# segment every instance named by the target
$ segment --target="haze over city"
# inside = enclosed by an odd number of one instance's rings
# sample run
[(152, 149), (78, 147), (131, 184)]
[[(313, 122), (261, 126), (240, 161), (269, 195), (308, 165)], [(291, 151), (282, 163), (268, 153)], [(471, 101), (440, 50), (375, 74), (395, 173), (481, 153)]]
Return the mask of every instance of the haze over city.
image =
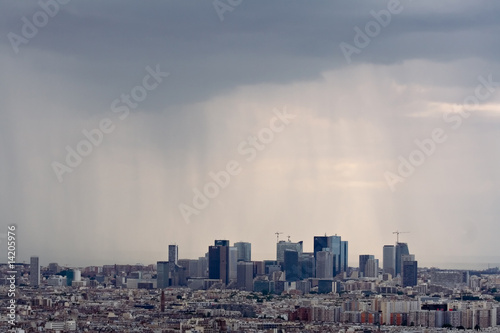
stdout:
[(313, 236), (338, 234), (349, 241), (349, 262), (355, 265), (361, 253), (381, 257), (383, 245), (395, 243), (394, 230), (411, 232), (400, 236), (418, 258), (419, 266), (499, 265), (500, 170), (500, 67), (499, 63), (500, 3), (489, 1), (404, 1), (391, 7), (387, 1), (301, 2), (245, 1), (223, 12), (208, 1), (152, 1), (144, 3), (116, 1), (71, 1), (28, 36), (25, 20), (42, 10), (37, 2), (1, 1), (0, 73), (0, 212), (0, 233), (6, 233), (8, 225), (17, 224), (17, 261), (22, 262), (37, 254), (42, 265), (54, 262), (76, 266), (121, 263), (155, 263), (168, 257), (168, 244), (178, 244), (181, 258), (197, 258), (204, 255), (215, 238), (251, 242), (253, 260), (275, 259), (277, 231), (283, 232), (282, 240), (304, 241), (304, 251), (312, 252)]

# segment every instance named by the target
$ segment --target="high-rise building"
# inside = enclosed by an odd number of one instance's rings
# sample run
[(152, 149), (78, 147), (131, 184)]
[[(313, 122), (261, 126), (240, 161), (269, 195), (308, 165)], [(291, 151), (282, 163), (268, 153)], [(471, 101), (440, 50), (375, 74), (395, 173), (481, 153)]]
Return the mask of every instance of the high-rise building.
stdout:
[(402, 256), (405, 255), (410, 255), (408, 245), (407, 243), (398, 243), (397, 242), (395, 252), (396, 250), (395, 257), (395, 275), (401, 275), (402, 273)]
[(169, 252), (168, 256), (169, 265), (169, 269), (171, 272), (175, 271), (176, 264), (177, 266), (178, 264), (178, 246), (176, 245), (169, 245)]
[(290, 250), (286, 250), (284, 253), (284, 268), (286, 279), (286, 281), (296, 281), (301, 279), (300, 269), (299, 262), (299, 253), (298, 251)]
[(365, 266), (364, 275), (366, 277), (370, 277), (374, 278), (378, 277), (379, 265), (379, 260), (374, 258), (369, 258), (366, 262)]
[(369, 259), (375, 259), (374, 256), (375, 255), (360, 255), (359, 258), (359, 269), (360, 277), (364, 277), (367, 275), (365, 274), (366, 268), (366, 264)]
[(32, 256), (30, 259), (30, 276), (29, 280), (31, 286), (38, 286), (40, 283), (40, 274), (39, 257), (37, 256)]
[(238, 289), (242, 290), (251, 291), (253, 290), (253, 262), (248, 262), (242, 261), (237, 263), (237, 285)]
[(348, 241), (341, 241), (341, 271), (346, 272), (347, 272), (349, 266), (348, 265)]
[(329, 251), (320, 251), (316, 253), (316, 278), (323, 279), (328, 279), (333, 278), (333, 271), (334, 261), (335, 255)]
[(395, 265), (396, 255), (395, 246), (393, 245), (385, 245), (383, 248), (383, 272), (386, 273), (390, 274), (394, 277), (396, 276), (395, 271)]
[(228, 240), (215, 240), (214, 245), (217, 246), (224, 246), (229, 247), (230, 245), (230, 241)]
[(418, 262), (414, 260), (406, 260), (402, 261), (402, 272), (403, 286), (406, 287), (411, 286), (409, 287), (415, 286), (417, 285), (418, 273)]
[(284, 262), (284, 255), (286, 250), (290, 250), (298, 252), (300, 255), (303, 251), (303, 242), (301, 241), (296, 243), (289, 241), (279, 241), (277, 244), (277, 260), (278, 264), (283, 264)]
[(229, 251), (227, 246), (209, 246), (209, 258), (208, 262), (209, 268), (209, 279), (221, 279), (224, 284), (228, 284), (229, 280), (228, 264), (229, 258)]
[(169, 280), (170, 274), (169, 276), (170, 271), (169, 266), (169, 262), (165, 261), (160, 261), (158, 262), (157, 263), (157, 288), (159, 289), (168, 288), (169, 286)]
[(229, 251), (228, 256), (229, 257), (228, 262), (228, 277), (229, 281), (236, 281), (237, 279), (237, 269), (238, 249), (235, 247), (229, 247), (228, 250)]
[(316, 272), (315, 267), (315, 262), (314, 253), (303, 253), (299, 255), (299, 264), (301, 268), (301, 279), (306, 279), (315, 277)]
[(238, 261), (250, 262), (251, 260), (251, 243), (245, 242), (238, 242), (233, 245), (238, 249)]
[[(336, 235), (334, 236), (323, 236), (314, 236), (314, 252), (316, 257), (317, 252), (322, 251), (328, 251), (334, 254), (335, 256), (333, 271), (333, 275), (335, 276), (343, 269), (343, 263), (348, 260), (342, 256), (342, 242), (341, 237)], [(347, 245), (347, 243), (344, 244)]]

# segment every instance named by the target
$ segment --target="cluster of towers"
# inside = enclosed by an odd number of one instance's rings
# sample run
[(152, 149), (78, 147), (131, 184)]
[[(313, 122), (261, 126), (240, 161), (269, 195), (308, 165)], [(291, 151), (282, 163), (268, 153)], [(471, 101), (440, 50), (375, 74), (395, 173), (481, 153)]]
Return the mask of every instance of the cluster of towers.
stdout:
[[(208, 252), (197, 260), (178, 260), (178, 245), (169, 245), (169, 261), (157, 262), (158, 281), (158, 289), (183, 284), (186, 278), (201, 278), (215, 281), (219, 281), (225, 285), (231, 285), (240, 288), (251, 288), (252, 280), (257, 276), (278, 274), (280, 279), (290, 282), (303, 280), (311, 278), (324, 279), (332, 279), (342, 274), (345, 278), (350, 271), (348, 264), (348, 242), (337, 235), (314, 236), (313, 252), (303, 252), (303, 241), (298, 242), (286, 241), (277, 239), (275, 260), (252, 261), (252, 247), (250, 242), (238, 242), (231, 245), (229, 240), (215, 240), (213, 245), (208, 247)], [(383, 272), (379, 267), (379, 260), (373, 255), (359, 255), (359, 265), (357, 277), (378, 278), (381, 272), (391, 277), (401, 277), (401, 283), (405, 286), (413, 286), (417, 284), (417, 262), (414, 255), (410, 254), (407, 243), (402, 243), (398, 241), (395, 245), (384, 245), (383, 250)]]

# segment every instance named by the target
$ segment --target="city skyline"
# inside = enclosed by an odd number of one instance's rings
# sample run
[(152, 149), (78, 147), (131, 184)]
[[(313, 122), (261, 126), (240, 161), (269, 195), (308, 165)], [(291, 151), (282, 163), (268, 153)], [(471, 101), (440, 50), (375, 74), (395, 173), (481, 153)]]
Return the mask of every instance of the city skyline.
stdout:
[[(158, 263), (164, 263), (170, 271), (173, 265), (175, 266), (179, 260), (196, 260), (209, 254), (210, 250), (214, 244), (228, 247), (227, 257), (229, 261), (229, 248), (238, 249), (237, 244), (241, 244), (250, 245), (250, 252), (251, 262), (274, 261), (278, 259), (276, 255), (276, 249), (281, 242), (294, 244), (289, 240), (280, 240), (279, 243), (275, 243), (275, 250), (273, 255), (255, 258), (252, 248), (252, 242), (246, 241), (233, 241), (219, 237), (208, 244), (205, 252), (201, 252), (190, 257), (182, 255), (182, 247), (177, 244), (166, 244), (167, 250), (164, 257), (142, 262), (138, 262), (134, 263), (125, 261), (115, 262), (106, 261), (106, 259), (78, 264), (64, 263), (53, 260), (42, 258), (43, 266), (48, 267), (50, 263), (57, 263), (65, 267), (81, 268), (85, 267), (117, 264), (124, 265), (140, 264), (146, 266)], [(475, 261), (470, 259), (472, 261), (452, 262), (428, 262), (420, 260), (420, 256), (416, 254), (419, 263), (419, 267), (435, 267), (441, 269), (478, 270), (500, 267), (500, 263)], [(355, 250), (361, 254), (348, 256), (348, 267), (363, 270), (360, 265), (361, 257), (372, 258), (377, 261), (377, 266), (380, 271), (386, 272), (386, 262), (384, 259), (384, 252), (387, 247), (394, 247), (394, 258), (393, 265), (398, 261), (396, 255), (397, 243), (393, 244), (385, 244), (380, 247), (380, 251), (372, 253)], [(302, 247), (300, 253), (315, 254), (314, 246), (309, 250)], [(400, 244), (408, 248), (408, 243), (399, 241)], [(313, 236), (313, 239), (327, 237), (325, 236)], [(415, 259), (415, 252), (411, 251), (411, 256)], [(36, 257), (38, 263), (38, 256), (31, 256), (31, 260)], [(237, 252), (237, 257), (240, 257), (241, 253)], [(24, 260), (19, 263), (28, 263)], [(169, 260), (175, 258), (173, 262)], [(306, 242), (300, 241), (301, 244)]]
[(373, 254), (382, 260), (382, 245), (394, 244), (393, 230), (409, 231), (400, 238), (412, 245), (412, 253), (418, 254), (419, 265), (480, 263), (498, 265), (500, 219), (500, 150), (500, 64), (499, 55), (500, 3), (488, 1), (357, 1), (306, 3), (294, 0), (283, 3), (259, 0), (243, 2), (223, 12), (210, 1), (154, 1), (148, 4), (119, 0), (85, 2), (48, 0), (1, 2), (0, 76), (0, 197), (0, 248), (4, 245), (8, 225), (16, 224), (17, 260), (28, 262), (33, 254), (43, 263), (54, 262), (82, 265), (95, 263), (154, 262), (168, 258), (168, 244), (179, 244), (179, 258), (197, 258), (215, 238), (251, 242), (254, 261), (274, 256), (276, 232), (283, 232), (282, 239), (303, 240), (303, 249), (313, 249), (313, 235), (337, 234), (348, 240), (350, 264), (361, 254)]

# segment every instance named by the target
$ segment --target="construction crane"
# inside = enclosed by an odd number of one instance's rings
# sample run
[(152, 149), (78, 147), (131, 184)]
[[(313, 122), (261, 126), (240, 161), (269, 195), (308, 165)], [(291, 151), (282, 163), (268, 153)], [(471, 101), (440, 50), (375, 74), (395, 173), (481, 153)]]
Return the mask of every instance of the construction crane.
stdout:
[(397, 243), (399, 243), (399, 235), (405, 233), (411, 233), (409, 232), (401, 232), (398, 230), (392, 233), (397, 235)]
[(279, 241), (279, 235), (284, 233), (282, 232), (276, 232), (275, 234), (277, 237), (277, 244)]

